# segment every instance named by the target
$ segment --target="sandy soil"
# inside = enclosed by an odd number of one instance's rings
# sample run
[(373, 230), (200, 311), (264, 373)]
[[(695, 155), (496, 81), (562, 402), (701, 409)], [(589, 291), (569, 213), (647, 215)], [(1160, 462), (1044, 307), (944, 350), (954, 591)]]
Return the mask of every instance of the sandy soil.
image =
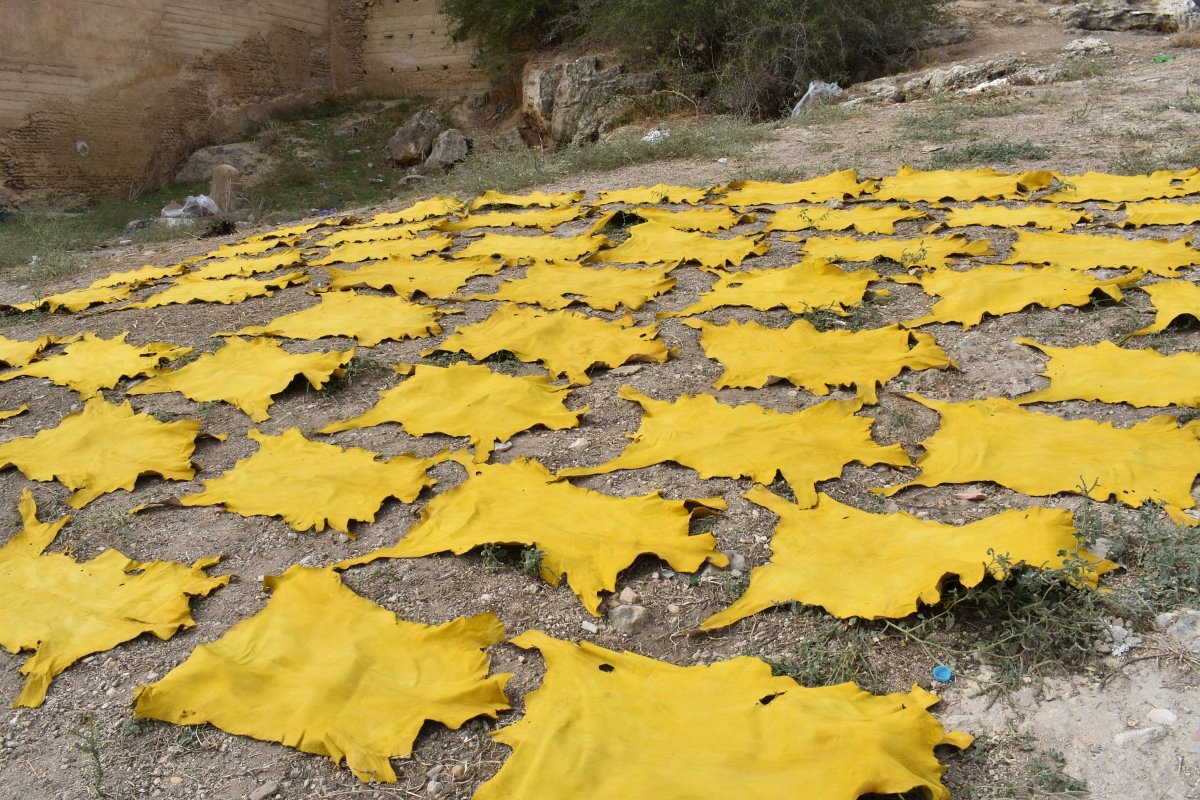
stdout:
[[(494, 671), (515, 673), (508, 692), (515, 707), (496, 724), (475, 720), (458, 731), (427, 725), (410, 760), (397, 760), (398, 784), (367, 787), (325, 759), (218, 731), (132, 720), (133, 690), (164, 675), (193, 649), (264, 607), (259, 576), (280, 574), (294, 563), (324, 565), (392, 543), (405, 533), (432, 492), (412, 506), (386, 502), (374, 524), (357, 526), (353, 541), (335, 534), (296, 533), (277, 518), (244, 518), (212, 508), (166, 509), (128, 517), (131, 506), (191, 493), (254, 451), (246, 431), (313, 430), (369, 409), (381, 389), (397, 384), (390, 365), (413, 362), (455, 329), (487, 317), (495, 304), (470, 301), (438, 337), (376, 346), (347, 386), (331, 394), (293, 385), (272, 407), (270, 420), (257, 426), (230, 405), (192, 403), (175, 394), (132, 397), (137, 410), (202, 419), (204, 432), (231, 434), (226, 442), (203, 441), (197, 449), (198, 480), (184, 484), (144, 479), (133, 493), (108, 494), (79, 511), (56, 543), (84, 559), (112, 547), (136, 559), (191, 560), (218, 553), (237, 581), (193, 605), (197, 626), (166, 642), (144, 637), (73, 665), (53, 683), (45, 706), (0, 715), (0, 797), (95, 797), (98, 772), (84, 739), (92, 731), (99, 747), (100, 785), (108, 797), (238, 798), (275, 783), (280, 797), (424, 797), (434, 776), (442, 797), (466, 798), (499, 768), (508, 751), (486, 735), (522, 714), (522, 697), (540, 683), (541, 660), (503, 644), (491, 649)], [(862, 175), (886, 175), (903, 163), (925, 166), (936, 147), (989, 138), (1038, 141), (1052, 149), (1047, 160), (1002, 165), (1006, 169), (1051, 168), (1066, 172), (1119, 168), (1122, 158), (1162, 159), (1195, 142), (1197, 115), (1168, 107), (1195, 90), (1200, 50), (1171, 50), (1174, 61), (1153, 63), (1166, 46), (1162, 35), (1105, 34), (1115, 51), (1101, 77), (1006, 90), (1016, 114), (967, 119), (962, 142), (930, 143), (902, 119), (934, 110), (933, 101), (863, 106), (835, 122), (775, 125), (772, 140), (748, 156), (723, 162), (651, 164), (565, 180), (544, 190), (586, 189), (589, 202), (602, 189), (663, 182), (705, 186), (776, 168), (807, 176), (851, 165)], [(1103, 680), (1094, 672), (1036, 682), (990, 706), (979, 699), (989, 680), (985, 666), (964, 659), (938, 713), (949, 726), (988, 736), (993, 755), (981, 762), (949, 754), (947, 782), (961, 797), (984, 797), (1026, 766), (1029, 752), (1061, 750), (1070, 775), (1087, 780), (1094, 797), (1200, 798), (1200, 759), (1192, 734), (1200, 724), (1196, 672), (1180, 659), (1132, 660), (1167, 646), (1163, 634), (1145, 630), (1143, 644), (1109, 666), (1131, 664), (1118, 679)], [(810, 614), (764, 613), (710, 636), (685, 635), (731, 599), (729, 578), (709, 571), (700, 581), (668, 572), (656, 558), (639, 558), (618, 583), (640, 592), (653, 622), (627, 637), (603, 621), (594, 635), (580, 626), (591, 619), (566, 586), (554, 589), (514, 569), (490, 572), (477, 554), (379, 562), (345, 574), (347, 585), (405, 618), (434, 623), (495, 609), (511, 635), (531, 628), (689, 665), (746, 654), (785, 658), (816, 623)], [(879, 443), (901, 442), (913, 456), (938, 423), (935, 414), (898, 396), (912, 389), (942, 401), (1013, 395), (1044, 385), (1041, 356), (1012, 342), (1019, 335), (1056, 345), (1088, 344), (1129, 334), (1149, 319), (1147, 297), (1131, 290), (1125, 303), (1085, 309), (1031, 309), (963, 331), (956, 325), (928, 326), (961, 369), (904, 374), (884, 387), (879, 408), (870, 410)], [(710, 391), (722, 368), (700, 351), (698, 333), (676, 320), (663, 320), (659, 335), (681, 355), (622, 375), (596, 369), (591, 385), (573, 390), (569, 407), (591, 406), (578, 430), (525, 432), (494, 460), (534, 456), (552, 469), (600, 463), (620, 453), (639, 420), (638, 407), (615, 396), (623, 384), (663, 399)], [(211, 334), (266, 320), (313, 303), (306, 286), (242, 303), (6, 319), (6, 337), (89, 331), (108, 336), (128, 330), (132, 342), (165, 341), (212, 350)], [(774, 517), (741, 499), (749, 480), (700, 480), (691, 469), (663, 466), (578, 480), (580, 485), (623, 497), (661, 489), (668, 498), (723, 496), (730, 506), (711, 528), (723, 551), (744, 556), (750, 568), (767, 562)], [(1063, 45), (1079, 36), (1052, 21), (1043, 4), (964, 3), (978, 31), (971, 42), (929, 57), (931, 65), (1019, 54), (1034, 64), (1054, 64)], [(990, 484), (981, 503), (956, 498), (961, 486), (902, 493), (886, 505), (955, 523), (1030, 504), (1031, 499)], [(32, 412), (3, 424), (2, 439), (31, 435), (81, 406), (73, 393), (37, 379), (0, 383), (0, 408), (30, 402)], [(898, 637), (882, 635), (869, 657), (881, 691), (929, 684), (930, 658)], [(466, 442), (436, 435), (417, 438), (392, 425), (337, 434), (327, 440), (384, 454), (431, 454)], [(879, 510), (867, 487), (898, 483), (905, 475), (893, 469), (853, 466), (821, 488), (844, 502)], [(174, 262), (205, 251), (213, 241), (117, 249), (95, 272)], [(633, 314), (639, 325), (689, 304), (714, 281), (712, 275), (684, 265), (675, 290)], [(716, 390), (720, 400), (794, 411), (821, 400), (782, 382), (758, 390)], [(923, 315), (932, 301), (916, 287), (890, 284), (891, 298), (873, 305), (880, 324)], [(1090, 416), (1126, 425), (1164, 411), (1068, 402), (1054, 410), (1071, 418)], [(0, 531), (17, 531), (16, 499), (29, 482), (11, 468), (0, 475)], [(1119, 745), (1112, 736), (1151, 725), (1146, 716), (1157, 707), (1178, 718), (1154, 741)], [(1168, 352), (1197, 351), (1200, 335), (1193, 327), (1131, 343)], [(775, 233), (769, 254), (748, 260), (743, 268), (779, 267), (796, 261), (799, 247)], [(64, 514), (67, 491), (55, 484), (32, 484), (44, 519)], [(705, 314), (708, 320), (753, 319), (779, 327), (794, 315), (737, 308)], [(0, 698), (16, 697), (22, 657), (0, 653)], [(1002, 260), (1015, 235), (1007, 230), (971, 228), (968, 237), (989, 239), (999, 255), (970, 263)], [(465, 479), (457, 464), (434, 468), (440, 494)], [(348, 348), (349, 339), (285, 343), (294, 352)], [(1143, 228), (1126, 237), (1180, 236), (1179, 229)], [(1077, 508), (1080, 499), (1060, 495), (1043, 501), (1052, 507)], [(1119, 213), (1091, 204), (1097, 229)], [(503, 364), (512, 374), (544, 374), (535, 364)], [(923, 221), (900, 223), (896, 236), (917, 236)], [(468, 291), (489, 291), (499, 279), (475, 278)], [(19, 287), (7, 286), (3, 300), (26, 299)], [(562, 225), (558, 234), (576, 232), (592, 221)], [(1012, 6), (1022, 9), (1026, 23), (1012, 26)], [(325, 282), (323, 271), (312, 268), (313, 284)], [(761, 220), (731, 233), (757, 231)], [(62, 287), (86, 285), (91, 273)]]

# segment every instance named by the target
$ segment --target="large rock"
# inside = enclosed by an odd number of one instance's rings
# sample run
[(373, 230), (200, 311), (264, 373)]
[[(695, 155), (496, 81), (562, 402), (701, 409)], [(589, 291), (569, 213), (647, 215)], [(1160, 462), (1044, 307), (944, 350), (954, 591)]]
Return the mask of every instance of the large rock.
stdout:
[(470, 153), (471, 143), (462, 132), (455, 128), (451, 128), (440, 133), (434, 142), (430, 153), (424, 164), (426, 169), (432, 171), (444, 170), (467, 159)]
[(531, 62), (525, 66), (522, 78), (522, 111), (529, 124), (552, 144), (575, 144), (596, 139), (607, 130), (628, 102), (628, 98), (654, 90), (662, 83), (656, 75), (641, 73), (629, 73), (623, 64), (605, 66), (598, 57), (589, 56), (581, 58)]
[(1135, 30), (1176, 31), (1200, 25), (1200, 7), (1195, 0), (1090, 0), (1073, 3), (1059, 12), (1062, 18), (1069, 26), (1087, 30)]
[(234, 167), (244, 177), (255, 172), (268, 158), (258, 142), (251, 141), (206, 147), (192, 153), (175, 175), (176, 182), (200, 182), (209, 180), (214, 167), (224, 164)]
[(392, 163), (398, 166), (421, 164), (429, 157), (435, 140), (444, 126), (438, 110), (427, 108), (416, 112), (396, 130), (385, 146), (385, 156)]
[(924, 50), (950, 46), (964, 42), (972, 37), (972, 29), (969, 20), (963, 17), (957, 17), (950, 20), (944, 25), (928, 29), (920, 33), (910, 44), (918, 49)]

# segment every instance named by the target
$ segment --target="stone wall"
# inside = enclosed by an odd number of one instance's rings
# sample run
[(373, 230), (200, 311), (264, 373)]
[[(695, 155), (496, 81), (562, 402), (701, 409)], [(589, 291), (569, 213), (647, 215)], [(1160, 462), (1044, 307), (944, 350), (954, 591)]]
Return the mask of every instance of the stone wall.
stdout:
[(237, 140), (257, 121), (337, 95), (362, 90), (384, 96), (457, 93), (484, 84), (483, 75), (469, 65), (469, 50), (448, 49), (444, 23), (436, 12), (436, 0), (0, 0), (0, 195), (30, 198), (44, 195), (89, 197), (135, 191), (162, 183), (191, 151), (206, 145)]

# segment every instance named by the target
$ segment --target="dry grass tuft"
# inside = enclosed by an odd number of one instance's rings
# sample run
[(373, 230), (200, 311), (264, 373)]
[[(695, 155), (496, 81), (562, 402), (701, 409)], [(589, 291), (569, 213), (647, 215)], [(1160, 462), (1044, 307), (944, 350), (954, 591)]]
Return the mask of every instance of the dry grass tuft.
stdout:
[(1200, 28), (1178, 32), (1170, 37), (1167, 42), (1167, 46), (1173, 48), (1200, 48)]

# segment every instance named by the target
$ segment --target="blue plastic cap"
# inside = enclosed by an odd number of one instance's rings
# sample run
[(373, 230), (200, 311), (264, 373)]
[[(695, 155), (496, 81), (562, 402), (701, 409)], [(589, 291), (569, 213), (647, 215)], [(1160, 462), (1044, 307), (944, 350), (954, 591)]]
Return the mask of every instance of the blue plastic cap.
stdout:
[(938, 665), (932, 671), (933, 680), (944, 683), (949, 682), (953, 679), (953, 672), (949, 667), (942, 665)]

